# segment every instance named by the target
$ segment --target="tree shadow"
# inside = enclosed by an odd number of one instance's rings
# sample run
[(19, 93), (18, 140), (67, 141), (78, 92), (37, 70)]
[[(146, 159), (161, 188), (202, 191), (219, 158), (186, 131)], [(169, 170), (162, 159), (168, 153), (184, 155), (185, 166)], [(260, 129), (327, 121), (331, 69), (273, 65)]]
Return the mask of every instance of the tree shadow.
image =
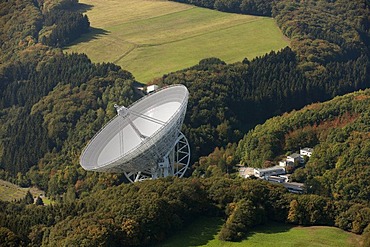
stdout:
[(100, 37), (108, 35), (110, 32), (106, 30), (99, 28), (90, 27), (89, 30), (89, 32), (82, 35), (77, 39), (75, 40), (67, 46), (77, 45), (75, 44), (81, 43), (88, 42), (92, 40), (100, 38)]
[(182, 247), (198, 246), (207, 244), (209, 241), (213, 240), (219, 231), (223, 223), (222, 218), (201, 217), (195, 221), (195, 222), (188, 226), (180, 232), (176, 233), (176, 235), (170, 238), (164, 243), (157, 245), (158, 246), (167, 247), (171, 246)]
[(243, 240), (247, 240), (247, 239), (255, 234), (260, 233), (269, 234), (273, 234), (287, 232), (295, 226), (293, 225), (271, 221), (269, 222), (268, 222), (264, 225), (257, 226), (251, 229), (251, 230), (246, 236)]
[[(173, 247), (171, 246), (181, 247), (202, 246), (217, 238), (217, 235), (221, 229), (224, 222), (222, 218), (216, 217), (211, 218), (209, 217), (200, 217), (199, 219), (171, 237), (163, 243), (159, 244), (155, 246), (168, 247)], [(263, 225), (257, 226), (251, 229), (249, 233), (242, 239), (235, 242), (241, 242), (246, 240), (255, 234), (275, 234), (279, 233), (288, 232), (294, 225), (270, 221)]]
[(95, 6), (93, 5), (81, 3), (78, 3), (77, 6), (74, 7), (73, 10), (76, 11), (83, 13), (84, 13), (90, 10)]

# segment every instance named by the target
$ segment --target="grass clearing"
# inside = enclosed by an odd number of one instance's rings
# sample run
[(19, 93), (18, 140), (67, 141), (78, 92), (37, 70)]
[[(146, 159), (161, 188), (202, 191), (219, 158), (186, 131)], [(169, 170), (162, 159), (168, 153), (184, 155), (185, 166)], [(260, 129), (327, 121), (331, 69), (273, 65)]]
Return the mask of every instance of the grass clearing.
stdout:
[(217, 57), (229, 63), (240, 61), (246, 57), (250, 59), (273, 50), (278, 50), (290, 44), (278, 28), (275, 21), (271, 18), (225, 13), (164, 0), (81, 0), (91, 23), (92, 31), (82, 37), (65, 50), (69, 52), (76, 52), (85, 53), (95, 62), (113, 62), (132, 73), (139, 81), (146, 82), (161, 75), (197, 64), (201, 59), (209, 57)]
[(248, 235), (246, 239), (240, 242), (226, 242), (218, 240), (217, 235), (223, 223), (221, 219), (217, 218), (204, 218), (199, 219), (193, 224), (186, 228), (181, 232), (177, 234), (164, 243), (158, 246), (168, 247), (173, 246), (181, 247), (190, 246), (227, 247), (250, 247), (254, 246), (271, 247), (291, 247), (295, 246), (334, 247), (338, 246), (345, 247), (352, 247), (359, 246), (360, 242), (361, 236), (350, 233), (334, 227), (317, 226), (307, 227), (294, 226), (278, 223), (269, 223), (268, 225), (257, 227)]
[(7, 181), (3, 180), (0, 179), (0, 201), (9, 201), (9, 202), (13, 201), (17, 201), (23, 199), (26, 195), (27, 191), (30, 191), (34, 198), (38, 196), (39, 196), (43, 199), (44, 205), (49, 205), (53, 203), (55, 203), (47, 197), (45, 196), (45, 192), (35, 187), (25, 188), (23, 188), (17, 185)]
[(10, 201), (19, 200), (25, 197), (26, 194), (28, 190), (28, 188), (22, 188), (17, 185), (14, 184), (7, 181), (1, 180), (0, 181), (0, 201)]

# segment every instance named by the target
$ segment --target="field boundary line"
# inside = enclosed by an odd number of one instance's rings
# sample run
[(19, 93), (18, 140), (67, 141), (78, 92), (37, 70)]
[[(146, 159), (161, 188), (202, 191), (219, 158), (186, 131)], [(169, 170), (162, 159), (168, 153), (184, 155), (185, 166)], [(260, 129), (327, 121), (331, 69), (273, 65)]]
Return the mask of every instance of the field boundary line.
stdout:
[(130, 42), (128, 42), (134, 46), (120, 56), (115, 60), (114, 59), (113, 63), (115, 63), (115, 64), (129, 54), (137, 48), (141, 47), (141, 46)]

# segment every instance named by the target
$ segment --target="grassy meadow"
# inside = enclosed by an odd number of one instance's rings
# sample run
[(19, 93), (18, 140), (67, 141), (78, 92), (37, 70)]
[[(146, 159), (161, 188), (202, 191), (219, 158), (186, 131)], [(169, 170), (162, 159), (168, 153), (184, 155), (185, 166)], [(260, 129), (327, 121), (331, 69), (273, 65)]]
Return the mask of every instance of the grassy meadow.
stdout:
[(185, 68), (196, 64), (202, 59), (208, 57), (217, 57), (229, 63), (240, 61), (246, 57), (250, 59), (273, 50), (278, 50), (290, 44), (283, 35), (272, 18), (233, 14), (221, 12), (163, 0), (80, 0), (84, 12), (88, 15), (92, 28), (91, 32), (83, 36), (73, 44), (65, 49), (68, 52), (86, 53), (95, 62), (113, 62), (133, 73), (138, 81), (147, 82), (166, 73)]
[(25, 197), (26, 194), (29, 189), (27, 188), (22, 188), (12, 183), (2, 180), (0, 180), (0, 201), (10, 201), (19, 200)]
[(285, 224), (273, 223), (255, 228), (242, 242), (226, 242), (218, 240), (217, 234), (223, 223), (220, 218), (201, 218), (194, 223), (159, 246), (166, 247), (174, 246), (181, 247), (196, 246), (219, 247), (288, 247), (299, 246), (322, 247), (354, 247), (360, 245), (361, 236), (346, 232), (338, 228), (322, 226), (315, 226), (307, 227), (293, 226)]
[(23, 188), (17, 185), (10, 182), (6, 181), (0, 179), (0, 201), (17, 201), (23, 199), (26, 195), (27, 191), (30, 191), (34, 198), (35, 197), (42, 195), (41, 197), (45, 205), (49, 205), (53, 203), (49, 198), (44, 196), (45, 192), (35, 187), (27, 188)]

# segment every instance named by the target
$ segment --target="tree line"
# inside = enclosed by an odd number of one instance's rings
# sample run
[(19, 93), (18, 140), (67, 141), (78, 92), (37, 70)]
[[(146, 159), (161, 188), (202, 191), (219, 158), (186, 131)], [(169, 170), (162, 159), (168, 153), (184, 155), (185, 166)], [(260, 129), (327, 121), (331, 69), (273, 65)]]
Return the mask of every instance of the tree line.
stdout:
[(214, 9), (221, 11), (245, 14), (255, 15), (268, 16), (272, 16), (272, 5), (274, 1), (264, 0), (171, 0), (174, 1), (184, 3), (191, 4), (202, 7)]
[[(57, 8), (53, 8), (53, 9), (45, 14), (44, 19), (44, 28), (47, 29), (49, 27), (53, 29), (49, 35), (45, 35), (41, 37), (41, 42), (49, 46), (58, 47), (62, 47), (70, 43), (81, 36), (83, 34), (89, 32), (90, 23), (88, 19), (87, 15), (82, 15), (81, 13), (70, 10), (66, 10)], [(51, 27), (56, 26), (53, 28)]]

